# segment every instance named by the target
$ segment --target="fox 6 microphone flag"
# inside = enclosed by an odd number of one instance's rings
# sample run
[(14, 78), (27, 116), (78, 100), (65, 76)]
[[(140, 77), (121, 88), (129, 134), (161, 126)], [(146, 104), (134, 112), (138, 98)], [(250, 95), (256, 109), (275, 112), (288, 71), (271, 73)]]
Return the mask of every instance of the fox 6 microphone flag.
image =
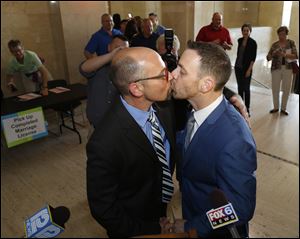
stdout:
[(25, 226), (26, 238), (51, 238), (55, 237), (64, 231), (64, 228), (58, 225), (53, 221), (50, 210), (49, 205), (46, 205), (46, 206), (30, 217), (25, 220)]
[(218, 229), (216, 228), (222, 227), (226, 225), (231, 224), (238, 221), (239, 220), (237, 216), (231, 203), (229, 203), (227, 204), (222, 206), (215, 209), (213, 209), (207, 212), (206, 214), (211, 225), (213, 229)]

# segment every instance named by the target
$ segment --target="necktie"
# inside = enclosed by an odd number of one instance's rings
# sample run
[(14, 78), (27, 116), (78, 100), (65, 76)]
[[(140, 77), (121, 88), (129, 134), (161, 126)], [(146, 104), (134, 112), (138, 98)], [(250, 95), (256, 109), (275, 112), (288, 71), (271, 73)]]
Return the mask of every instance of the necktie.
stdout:
[(158, 123), (155, 116), (154, 112), (152, 111), (149, 116), (149, 119), (148, 119), (151, 124), (154, 146), (156, 153), (161, 164), (163, 170), (162, 179), (162, 202), (167, 203), (169, 203), (172, 197), (174, 189), (174, 184), (173, 186), (172, 178), (168, 164), (166, 158), (165, 148), (163, 142), (161, 134)]
[(191, 113), (191, 114), (188, 120), (187, 125), (187, 131), (185, 139), (185, 148), (186, 150), (191, 140), (191, 138), (194, 126), (195, 121), (194, 114), (195, 113)]

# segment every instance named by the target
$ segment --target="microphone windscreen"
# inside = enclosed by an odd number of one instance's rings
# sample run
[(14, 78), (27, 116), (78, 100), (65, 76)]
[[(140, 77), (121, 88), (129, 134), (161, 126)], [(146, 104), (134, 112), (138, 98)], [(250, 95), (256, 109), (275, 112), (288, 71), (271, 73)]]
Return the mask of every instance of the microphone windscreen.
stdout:
[(227, 204), (228, 202), (228, 200), (227, 200), (225, 195), (224, 194), (220, 189), (216, 188), (211, 192), (210, 196), (212, 204), (213, 202), (213, 207), (216, 208), (220, 207)]
[(64, 228), (65, 228), (64, 224), (66, 223), (70, 216), (70, 211), (67, 207), (63, 206), (61, 206), (54, 208), (50, 206), (50, 209), (53, 221), (60, 226)]

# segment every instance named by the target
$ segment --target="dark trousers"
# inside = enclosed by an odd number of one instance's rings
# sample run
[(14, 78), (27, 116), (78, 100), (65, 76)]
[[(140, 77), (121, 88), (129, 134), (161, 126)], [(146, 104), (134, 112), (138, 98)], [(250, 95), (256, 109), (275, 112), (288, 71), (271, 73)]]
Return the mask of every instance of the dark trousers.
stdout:
[(238, 89), (238, 94), (241, 96), (245, 103), (245, 105), (248, 111), (249, 111), (250, 105), (250, 85), (252, 74), (248, 77), (245, 77), (246, 70), (244, 69), (235, 67), (235, 73), (237, 81)]

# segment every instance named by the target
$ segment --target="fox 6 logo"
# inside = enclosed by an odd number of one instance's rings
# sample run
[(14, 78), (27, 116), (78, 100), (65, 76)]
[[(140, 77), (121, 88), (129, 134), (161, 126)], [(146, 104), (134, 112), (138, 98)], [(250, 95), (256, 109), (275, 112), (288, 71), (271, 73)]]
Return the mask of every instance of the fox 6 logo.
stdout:
[(215, 210), (209, 213), (210, 220), (213, 221), (223, 218), (227, 217), (233, 214), (233, 207), (232, 209), (231, 205), (228, 204)]
[(211, 225), (213, 229), (227, 225), (238, 221), (238, 218), (231, 204), (232, 203), (230, 203), (216, 209), (213, 209), (209, 211), (206, 213)]
[(60, 227), (51, 221), (50, 212), (48, 206), (45, 207), (31, 217), (25, 221), (26, 230), (26, 234), (28, 238), (52, 238), (63, 232), (63, 228)]
[(44, 208), (36, 214), (30, 218), (28, 223), (27, 226), (29, 226), (29, 232), (30, 230), (32, 235), (38, 231), (38, 229), (42, 228), (46, 226), (50, 220), (50, 216), (48, 212), (47, 208)]

